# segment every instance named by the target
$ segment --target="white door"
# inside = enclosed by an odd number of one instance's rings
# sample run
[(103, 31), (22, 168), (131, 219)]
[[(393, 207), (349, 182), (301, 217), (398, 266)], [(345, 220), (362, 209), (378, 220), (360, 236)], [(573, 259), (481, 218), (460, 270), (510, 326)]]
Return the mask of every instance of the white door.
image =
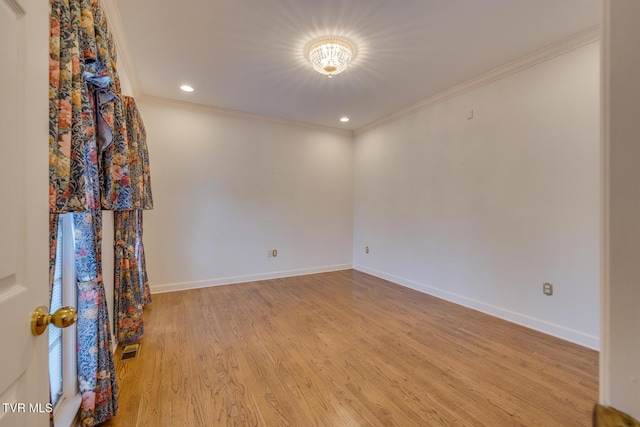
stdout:
[(49, 6), (47, 0), (0, 0), (0, 427), (48, 426), (47, 404), (49, 400), (47, 354), (47, 333), (36, 337), (31, 334), (30, 323), (32, 313), (37, 306), (48, 305), (48, 30)]

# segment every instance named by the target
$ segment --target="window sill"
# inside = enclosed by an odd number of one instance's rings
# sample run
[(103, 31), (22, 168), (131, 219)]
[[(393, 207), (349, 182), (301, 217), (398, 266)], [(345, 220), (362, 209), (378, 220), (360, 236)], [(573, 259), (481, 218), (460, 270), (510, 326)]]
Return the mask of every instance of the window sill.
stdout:
[(63, 402), (60, 403), (60, 407), (54, 415), (54, 427), (74, 427), (78, 425), (77, 417), (80, 407), (81, 402), (81, 398), (80, 394), (70, 398), (66, 398)]

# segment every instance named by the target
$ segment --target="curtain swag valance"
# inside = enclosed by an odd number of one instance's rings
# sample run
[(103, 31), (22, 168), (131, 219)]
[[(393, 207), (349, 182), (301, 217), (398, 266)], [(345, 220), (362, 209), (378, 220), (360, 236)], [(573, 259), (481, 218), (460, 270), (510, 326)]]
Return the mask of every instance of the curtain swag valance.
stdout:
[(50, 72), (49, 157), (50, 184), (49, 188), (51, 213), (81, 212), (98, 207), (108, 210), (152, 209), (152, 202), (145, 129), (133, 98), (121, 95), (116, 66), (115, 46), (98, 0), (51, 0)]

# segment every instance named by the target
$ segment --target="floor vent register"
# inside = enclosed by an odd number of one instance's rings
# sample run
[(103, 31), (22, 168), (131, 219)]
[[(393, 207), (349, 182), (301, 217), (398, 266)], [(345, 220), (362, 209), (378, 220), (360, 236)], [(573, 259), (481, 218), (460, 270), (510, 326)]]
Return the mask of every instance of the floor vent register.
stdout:
[(123, 361), (137, 358), (139, 355), (141, 344), (139, 343), (135, 343), (137, 344), (133, 344), (125, 346), (122, 353), (120, 360)]

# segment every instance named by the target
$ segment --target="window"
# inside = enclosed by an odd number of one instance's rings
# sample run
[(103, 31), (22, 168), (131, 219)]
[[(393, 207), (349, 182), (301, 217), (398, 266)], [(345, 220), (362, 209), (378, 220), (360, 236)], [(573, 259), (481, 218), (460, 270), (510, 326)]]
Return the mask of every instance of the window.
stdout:
[[(49, 374), (50, 384), (51, 402), (55, 407), (59, 401), (62, 395), (63, 377), (62, 379), (63, 371), (62, 367), (63, 363), (62, 348), (62, 329), (54, 327), (48, 327), (49, 341)], [(56, 261), (50, 307), (50, 314), (62, 307), (63, 286), (62, 281), (62, 227), (59, 226), (57, 236)]]
[[(63, 329), (56, 328), (52, 325), (48, 328), (49, 340), (49, 370), (51, 399), (54, 406), (54, 423), (56, 427), (67, 427), (72, 425), (78, 411), (81, 399), (78, 390), (77, 382), (76, 327), (74, 326)], [(63, 306), (70, 306), (77, 307), (77, 296), (75, 278), (73, 231), (73, 222), (71, 214), (60, 215), (56, 253), (56, 262), (52, 292), (50, 311), (52, 313)]]

